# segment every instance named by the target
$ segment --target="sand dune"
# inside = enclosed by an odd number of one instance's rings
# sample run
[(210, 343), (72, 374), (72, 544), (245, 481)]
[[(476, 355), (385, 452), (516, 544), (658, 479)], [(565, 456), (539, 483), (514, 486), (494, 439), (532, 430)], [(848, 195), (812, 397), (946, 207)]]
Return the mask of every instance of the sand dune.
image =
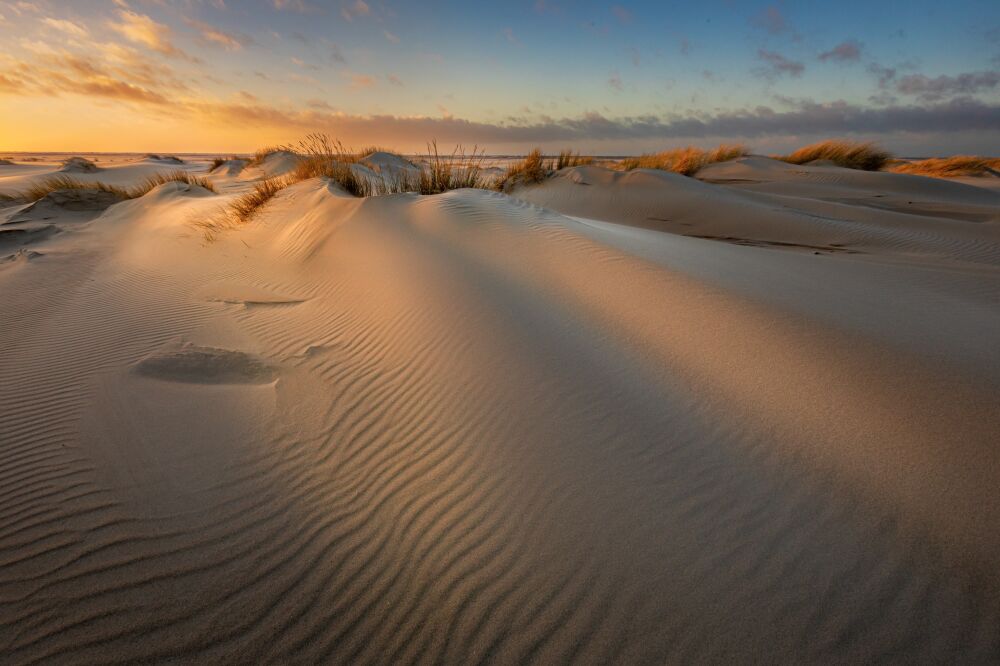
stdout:
[[(64, 209), (45, 222), (59, 232), (1, 247), (0, 389), (0, 645), (9, 663), (198, 662), (339, 663), (988, 662), (1000, 659), (1000, 449), (1000, 192), (898, 174), (862, 174), (832, 167), (796, 167), (756, 157), (707, 168), (698, 180), (666, 173), (578, 167), (509, 195), (477, 190), (355, 199), (316, 178), (285, 188), (252, 223), (206, 244), (194, 224), (261, 178), (295, 167), (282, 155), (255, 168), (218, 170), (219, 196), (173, 182), (72, 223)], [(142, 178), (146, 166), (106, 167), (100, 177)], [(29, 212), (12, 205), (0, 210), (1, 224)], [(374, 159), (372, 171), (406, 166)]]

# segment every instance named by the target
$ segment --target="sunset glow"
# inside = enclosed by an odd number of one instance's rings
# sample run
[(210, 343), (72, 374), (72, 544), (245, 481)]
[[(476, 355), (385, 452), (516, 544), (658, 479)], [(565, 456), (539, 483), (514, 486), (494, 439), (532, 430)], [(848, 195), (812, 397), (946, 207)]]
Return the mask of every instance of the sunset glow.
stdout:
[(492, 152), (521, 152), (535, 145), (556, 148), (566, 144), (600, 154), (623, 154), (672, 145), (742, 139), (760, 150), (781, 150), (831, 135), (875, 138), (902, 154), (996, 153), (1000, 146), (1000, 7), (993, 1), (789, 3), (747, 2), (608, 3), (543, 0), (482, 5), (464, 2), (381, 2), (361, 0), (139, 0), (5, 1), (0, 6), (0, 150), (245, 151), (320, 130), (355, 144), (378, 141), (407, 151), (422, 150), (427, 140), (485, 145)]

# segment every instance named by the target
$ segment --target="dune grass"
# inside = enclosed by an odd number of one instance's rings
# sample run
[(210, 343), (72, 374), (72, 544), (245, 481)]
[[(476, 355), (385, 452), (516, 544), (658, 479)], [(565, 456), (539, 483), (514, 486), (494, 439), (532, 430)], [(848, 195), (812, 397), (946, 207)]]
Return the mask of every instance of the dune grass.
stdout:
[(861, 170), (876, 171), (880, 170), (887, 166), (893, 158), (892, 154), (869, 142), (854, 142), (846, 140), (832, 139), (812, 144), (799, 149), (788, 155), (780, 156), (774, 158), (793, 164), (801, 165), (818, 160), (827, 160), (841, 167)]
[(1000, 158), (993, 158), (978, 156), (954, 156), (949, 158), (933, 158), (910, 162), (897, 161), (888, 166), (888, 170), (892, 172), (937, 177), (945, 177), (982, 176), (995, 174), (1000, 171)]
[(552, 173), (551, 165), (543, 156), (540, 148), (535, 148), (526, 155), (522, 160), (509, 164), (504, 173), (496, 182), (494, 188), (500, 191), (505, 191), (519, 184), (535, 184), (543, 181)]
[(476, 145), (468, 155), (462, 145), (457, 145), (450, 155), (441, 155), (435, 140), (428, 144), (428, 167), (421, 167), (416, 183), (400, 183), (405, 191), (411, 191), (426, 195), (443, 193), (451, 190), (465, 188), (486, 188), (488, 183), (483, 174), (482, 164), (484, 157), (484, 151), (480, 151)]
[(534, 184), (541, 183), (555, 172), (564, 168), (595, 164), (594, 157), (585, 156), (571, 149), (563, 149), (556, 157), (550, 158), (546, 157), (539, 148), (535, 148), (522, 159), (508, 165), (503, 175), (494, 182), (494, 189), (501, 191), (506, 191), (518, 184)]
[(397, 153), (379, 146), (371, 146), (358, 150), (349, 149), (340, 142), (322, 134), (311, 134), (291, 148), (301, 159), (291, 175), (293, 182), (314, 177), (323, 177), (335, 182), (351, 195), (363, 197), (409, 192), (425, 194), (436, 194), (464, 187), (487, 187), (482, 172), (483, 152), (476, 147), (468, 155), (462, 146), (457, 146), (450, 155), (441, 153), (435, 140), (428, 144), (428, 164), (419, 166), (402, 158), (419, 172), (401, 171), (397, 173), (366, 172), (367, 167), (356, 167), (364, 158), (376, 152)]
[(280, 176), (270, 178), (257, 182), (252, 190), (239, 196), (227, 205), (221, 207), (213, 214), (192, 221), (193, 226), (200, 229), (205, 240), (210, 242), (215, 240), (220, 232), (226, 229), (231, 229), (250, 222), (270, 200), (286, 187), (294, 183), (294, 178), (287, 176)]
[(627, 158), (621, 161), (617, 167), (623, 170), (644, 169), (655, 169), (673, 172), (688, 176), (693, 176), (701, 169), (710, 164), (732, 160), (747, 155), (748, 151), (744, 145), (738, 144), (722, 144), (714, 149), (706, 150), (691, 146)]
[(561, 151), (556, 159), (555, 166), (555, 170), (560, 170), (564, 168), (589, 165), (594, 164), (594, 158), (589, 156), (582, 156), (579, 152), (575, 152), (571, 149), (566, 149)]
[(32, 185), (14, 197), (32, 203), (55, 191), (62, 190), (88, 190), (112, 193), (123, 199), (134, 199), (144, 195), (157, 186), (171, 182), (179, 182), (204, 188), (215, 193), (214, 185), (206, 179), (179, 170), (166, 173), (159, 173), (147, 178), (137, 185), (130, 187), (124, 187), (96, 181), (92, 182), (84, 181), (69, 176), (59, 175), (49, 177)]
[(249, 159), (248, 166), (258, 166), (268, 157), (273, 154), (287, 149), (285, 146), (272, 145), (263, 147), (255, 151), (253, 157)]

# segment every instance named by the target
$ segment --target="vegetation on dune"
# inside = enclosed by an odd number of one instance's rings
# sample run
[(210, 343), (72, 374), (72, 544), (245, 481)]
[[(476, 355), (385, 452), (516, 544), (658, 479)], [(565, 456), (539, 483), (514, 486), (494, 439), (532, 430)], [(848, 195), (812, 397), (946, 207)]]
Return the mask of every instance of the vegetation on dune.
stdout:
[(812, 144), (799, 149), (788, 155), (782, 156), (775, 156), (775, 158), (792, 164), (802, 165), (819, 160), (826, 160), (842, 167), (861, 170), (876, 171), (880, 170), (887, 166), (893, 158), (892, 154), (869, 142), (857, 142), (833, 139)]
[(456, 189), (467, 188), (485, 188), (489, 185), (483, 174), (482, 164), (485, 154), (475, 146), (469, 155), (461, 145), (456, 146), (450, 156), (440, 155), (436, 141), (432, 141), (428, 146), (429, 161), (427, 167), (421, 167), (416, 183), (410, 182), (401, 183), (404, 191), (418, 192), (425, 195), (441, 193)]
[(939, 177), (984, 176), (989, 174), (1000, 175), (1000, 158), (991, 158), (979, 156), (955, 156), (948, 158), (933, 158), (910, 162), (897, 161), (889, 165), (888, 170), (897, 173), (901, 173)]
[(564, 168), (594, 164), (594, 158), (582, 155), (570, 149), (562, 150), (555, 158), (548, 158), (543, 155), (540, 148), (534, 148), (524, 159), (509, 164), (504, 173), (494, 184), (494, 188), (501, 191), (505, 191), (518, 184), (534, 184), (542, 182), (555, 172)]
[(189, 174), (183, 170), (157, 174), (144, 180), (136, 186), (128, 187), (113, 185), (97, 181), (91, 182), (79, 180), (70, 176), (60, 175), (52, 176), (36, 183), (12, 198), (33, 202), (38, 200), (55, 191), (62, 190), (88, 190), (108, 192), (116, 195), (123, 199), (134, 199), (144, 195), (157, 186), (170, 182), (179, 182), (204, 188), (215, 193), (214, 185), (206, 179)]
[(540, 148), (535, 148), (523, 159), (508, 165), (504, 173), (495, 184), (496, 190), (505, 191), (518, 184), (532, 184), (539, 183), (545, 180), (551, 172), (550, 165), (543, 156)]
[(737, 144), (731, 145), (723, 144), (712, 150), (705, 150), (692, 146), (626, 158), (617, 165), (621, 170), (646, 169), (655, 169), (673, 172), (687, 176), (692, 176), (709, 164), (728, 161), (748, 155), (748, 149), (743, 145)]
[(283, 146), (276, 146), (272, 145), (261, 148), (254, 152), (254, 156), (249, 161), (248, 166), (258, 166), (268, 157), (273, 154), (287, 149)]
[[(441, 154), (435, 141), (429, 142), (427, 159), (419, 164), (401, 157), (397, 152), (377, 145), (354, 150), (324, 134), (314, 132), (293, 145), (265, 147), (257, 151), (249, 164), (259, 164), (270, 155), (284, 150), (299, 157), (291, 173), (257, 182), (252, 191), (238, 197), (217, 215), (197, 224), (210, 241), (219, 230), (247, 223), (285, 187), (310, 178), (326, 178), (353, 196), (364, 197), (402, 193), (437, 194), (460, 188), (478, 188), (508, 191), (515, 186), (541, 183), (562, 168), (594, 164), (596, 160), (569, 149), (561, 151), (557, 156), (546, 157), (539, 147), (508, 166), (502, 175), (495, 179), (487, 178), (483, 165), (486, 153), (476, 147), (468, 154), (459, 145), (449, 154)], [(710, 164), (732, 160), (750, 154), (743, 144), (723, 144), (709, 151), (691, 146), (627, 158), (611, 166), (620, 170), (655, 169), (691, 176)], [(847, 168), (874, 170), (884, 168), (892, 159), (890, 154), (869, 143), (829, 140), (804, 147), (779, 159), (797, 165), (824, 159)], [(966, 175), (1000, 168), (1000, 158), (956, 157), (947, 159), (894, 164), (892, 171), (933, 175)], [(403, 163), (398, 169), (365, 165), (363, 160), (375, 152), (399, 156)], [(211, 164), (212, 169), (217, 168), (232, 158), (216, 157)], [(210, 183), (196, 183), (211, 189)]]
[(594, 158), (589, 156), (584, 156), (570, 149), (566, 149), (561, 151), (556, 159), (555, 168), (556, 172), (564, 168), (579, 166), (590, 165), (594, 164)]
[(359, 151), (352, 150), (322, 134), (311, 134), (293, 147), (300, 160), (292, 175), (294, 181), (315, 177), (324, 177), (335, 182), (351, 195), (362, 197), (409, 192), (434, 194), (465, 187), (483, 187), (487, 185), (482, 173), (483, 152), (476, 147), (468, 155), (460, 145), (449, 155), (441, 155), (435, 140), (428, 144), (429, 159), (426, 165), (419, 166), (401, 157), (409, 168), (390, 173), (366, 171), (367, 167), (354, 166), (366, 157), (376, 152), (396, 153), (377, 146), (368, 147)]
[(221, 166), (227, 162), (232, 161), (240, 160), (244, 159), (235, 155), (231, 155), (227, 157), (219, 156), (212, 159), (209, 165), (209, 171), (213, 171)]

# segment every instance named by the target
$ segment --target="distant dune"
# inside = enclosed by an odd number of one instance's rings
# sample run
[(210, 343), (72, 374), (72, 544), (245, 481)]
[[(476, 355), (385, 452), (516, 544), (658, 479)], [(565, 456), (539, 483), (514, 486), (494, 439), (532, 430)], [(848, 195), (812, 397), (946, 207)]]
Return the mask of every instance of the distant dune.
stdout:
[[(55, 191), (33, 203), (16, 197), (64, 168), (54, 161), (3, 167), (0, 205), (0, 649), (4, 663), (996, 663), (1000, 647), (1000, 191), (951, 180), (744, 156), (702, 167), (693, 178), (658, 170), (571, 166), (533, 183), (513, 181), (505, 193), (481, 189), (355, 198), (327, 178), (292, 179), (302, 157), (277, 151), (252, 159), (134, 159), (72, 167), (79, 181), (133, 187), (165, 169), (209, 179), (165, 182), (130, 200), (93, 190)], [(357, 178), (417, 177), (426, 165), (378, 152), (349, 165)], [(226, 213), (268, 179), (283, 179), (237, 221)]]

